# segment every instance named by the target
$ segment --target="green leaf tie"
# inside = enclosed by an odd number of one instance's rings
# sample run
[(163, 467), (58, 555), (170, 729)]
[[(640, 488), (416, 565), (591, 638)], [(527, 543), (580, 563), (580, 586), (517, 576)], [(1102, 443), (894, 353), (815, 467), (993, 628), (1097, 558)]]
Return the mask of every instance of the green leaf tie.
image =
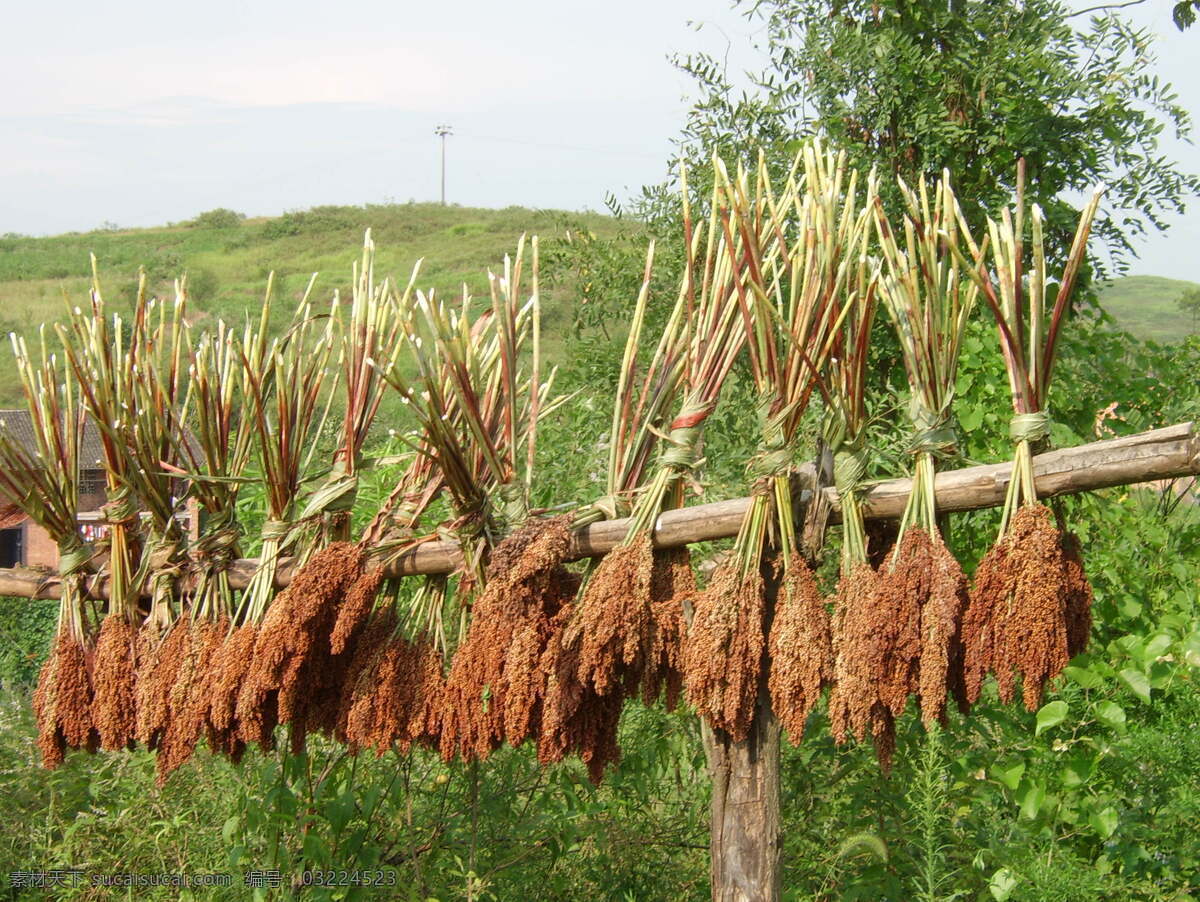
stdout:
[(77, 535), (73, 535), (58, 542), (58, 573), (64, 582), (83, 573), (91, 559), (92, 553)]
[(908, 453), (913, 455), (928, 454), (938, 459), (945, 459), (952, 456), (957, 449), (958, 435), (956, 425), (950, 420), (945, 420), (939, 425), (929, 428), (915, 430), (909, 441), (907, 448)]
[(139, 511), (132, 491), (127, 485), (108, 492), (106, 503), (101, 506), (100, 510), (102, 523), (109, 526), (135, 525), (139, 520)]
[(348, 473), (344, 460), (338, 460), (332, 467), (326, 480), (311, 496), (298, 519), (307, 520), (322, 514), (348, 512), (352, 510), (356, 499), (358, 484), (357, 468), (354, 475)]
[(498, 488), (498, 494), (501, 500), (501, 516), (510, 529), (514, 528), (525, 521), (528, 517), (528, 507), (523, 484), (516, 481), (501, 484)]
[(906, 450), (913, 455), (928, 454), (939, 460), (943, 460), (953, 456), (956, 451), (959, 437), (957, 420), (950, 411), (950, 404), (948, 399), (942, 410), (932, 409), (919, 394), (914, 393), (910, 400), (908, 414), (914, 430)]
[(773, 395), (765, 398), (760, 403), (758, 409), (762, 432), (762, 449), (749, 459), (746, 470), (749, 478), (754, 484), (756, 491), (765, 490), (767, 482), (774, 477), (787, 475), (791, 470), (793, 458), (793, 448), (784, 435), (784, 422), (787, 409), (774, 416), (769, 416), (769, 408), (774, 399)]
[(176, 536), (160, 536), (152, 539), (146, 547), (142, 565), (135, 581), (140, 582), (143, 575), (149, 578), (153, 598), (157, 601), (170, 596), (172, 585), (183, 572), (183, 544)]
[(212, 573), (227, 571), (236, 557), (237, 547), (242, 534), (231, 511), (215, 516), (208, 527), (192, 546), (191, 557), (196, 564)]
[(601, 512), (607, 520), (621, 519), (630, 516), (632, 509), (631, 501), (626, 494), (614, 493), (602, 496), (593, 501), (590, 507)]
[(840, 497), (844, 498), (857, 493), (867, 470), (867, 455), (864, 449), (848, 449), (837, 451), (834, 456), (834, 476), (835, 486)]
[(1051, 420), (1048, 412), (1044, 411), (1034, 413), (1018, 414), (1011, 419), (1009, 431), (1011, 439), (1017, 442), (1025, 441), (1033, 444), (1050, 436), (1050, 430)]
[(683, 408), (673, 422), (664, 442), (665, 446), (658, 460), (659, 467), (678, 471), (695, 469), (699, 463), (698, 445), (704, 422), (716, 406), (712, 403), (698, 404), (686, 402)]
[(262, 526), (261, 537), (263, 541), (275, 541), (281, 543), (286, 539), (292, 528), (292, 524), (288, 521), (276, 519), (267, 519)]

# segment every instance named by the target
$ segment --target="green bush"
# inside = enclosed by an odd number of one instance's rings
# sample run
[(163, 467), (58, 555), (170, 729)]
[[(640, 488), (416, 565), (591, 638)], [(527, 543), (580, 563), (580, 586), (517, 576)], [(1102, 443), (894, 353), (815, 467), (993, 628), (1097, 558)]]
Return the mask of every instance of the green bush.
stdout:
[(220, 288), (220, 279), (213, 270), (203, 267), (197, 267), (187, 271), (187, 279), (188, 293), (193, 300), (203, 302), (207, 301), (215, 297)]
[(0, 597), (0, 684), (19, 686), (30, 686), (36, 681), (39, 668), (47, 653), (56, 628), (58, 605), (56, 601), (33, 600), (22, 598)]
[(216, 208), (200, 214), (187, 224), (190, 228), (221, 229), (235, 228), (241, 225), (246, 215), (227, 208)]
[(365, 214), (355, 208), (324, 205), (301, 211), (289, 211), (280, 216), (270, 220), (263, 227), (264, 238), (273, 239), (296, 236), (303, 234), (343, 234), (347, 236), (358, 234), (367, 224), (368, 220)]

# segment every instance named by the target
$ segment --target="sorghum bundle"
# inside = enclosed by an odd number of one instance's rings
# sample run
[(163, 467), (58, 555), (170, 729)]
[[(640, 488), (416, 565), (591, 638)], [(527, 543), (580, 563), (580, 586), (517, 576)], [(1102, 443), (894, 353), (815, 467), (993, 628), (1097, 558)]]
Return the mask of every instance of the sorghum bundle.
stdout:
[[(304, 608), (308, 625), (333, 615), (332, 606), (361, 566), (361, 558), (355, 549), (342, 545), (330, 553), (338, 557), (339, 566), (328, 578), (309, 572), (319, 591), (312, 599), (301, 599), (297, 590), (277, 608), (273, 601), (280, 554), (298, 540), (295, 519), (303, 475), (313, 451), (312, 439), (332, 338), (332, 324), (318, 332), (308, 299), (312, 281), (293, 318), (292, 327), (279, 339), (267, 340), (273, 282), (270, 278), (258, 331), (247, 325), (241, 344), (243, 386), (267, 502), (259, 564), (244, 593), (234, 619), (236, 627), (217, 656), (223, 668), (214, 699), (213, 724), (218, 731), (236, 726), (238, 743), (258, 742), (264, 749), (273, 747), (275, 726), (280, 721), (279, 692), (294, 679), (316, 637), (311, 631), (292, 637), (286, 619), (294, 608)], [(231, 656), (252, 642), (248, 663)], [(299, 556), (303, 571), (304, 556), (314, 549), (310, 546)]]
[[(697, 596), (683, 656), (688, 699), (709, 724), (739, 742), (748, 736), (767, 674), (764, 648), (777, 617), (783, 618), (773, 644), (780, 661), (775, 710), (789, 723), (796, 741), (829, 673), (830, 652), (824, 605), (804, 608), (804, 600), (774, 590), (812, 581), (808, 566), (794, 548), (792, 469), (802, 422), (830, 347), (833, 331), (831, 295), (837, 290), (843, 252), (855, 253), (863, 227), (853, 175), (845, 183), (845, 160), (811, 143), (798, 155), (796, 170), (803, 163), (802, 187), (794, 169), (779, 195), (772, 193), (764, 162), (760, 159), (753, 194), (745, 172), (725, 188), (735, 216), (721, 210), (728, 252), (749, 262), (738, 297), (747, 336), (751, 372), (758, 395), (762, 448), (748, 468), (752, 482), (751, 503), (741, 525), (732, 556), (714, 573), (707, 588)], [(815, 661), (817, 683), (792, 679), (801, 673), (800, 659)], [(808, 620), (813, 629), (800, 628), (799, 620)], [(809, 638), (818, 645), (799, 644)]]
[(456, 755), (465, 759), (484, 758), (506, 741), (515, 747), (539, 732), (545, 682), (540, 662), (551, 633), (551, 622), (566, 599), (560, 593), (564, 582), (558, 571), (570, 547), (569, 515), (546, 521), (531, 521), (504, 539), (493, 552), (485, 587), (474, 602), (469, 630), (453, 656), (446, 684), (441, 729), (441, 751), (447, 760)]
[[(67, 326), (56, 326), (66, 357), (79, 388), (81, 400), (100, 439), (105, 467), (107, 500), (101, 511), (107, 535), (97, 544), (96, 557), (106, 558), (102, 571), (108, 588), (107, 627), (103, 648), (98, 648), (93, 669), (104, 677), (94, 684), (93, 715), (103, 748), (116, 750), (127, 747), (136, 736), (138, 650), (142, 641), (131, 638), (141, 623), (135, 562), (138, 558), (138, 509), (130, 473), (134, 466), (125, 448), (130, 427), (134, 357), (125, 341), (121, 316), (114, 315), (110, 324), (104, 306), (94, 256), (90, 310), (75, 308)], [(139, 280), (138, 305), (146, 307), (144, 274)]]
[(851, 734), (861, 741), (869, 731), (875, 740), (877, 754), (886, 768), (894, 748), (894, 718), (878, 696), (877, 674), (881, 668), (879, 634), (889, 626), (875, 604), (877, 574), (867, 560), (866, 536), (859, 493), (867, 465), (865, 387), (870, 332), (877, 306), (877, 271), (870, 271), (864, 254), (848, 263), (850, 270), (843, 300), (839, 297), (838, 327), (827, 370), (830, 390), (824, 437), (833, 456), (835, 484), (840, 502), (843, 529), (840, 576), (833, 598), (832, 636), (834, 656), (834, 680), (829, 702), (831, 729), (836, 742), (841, 743)]
[[(704, 423), (716, 407), (720, 390), (745, 340), (745, 322), (739, 314), (739, 294), (744, 291), (749, 265), (736, 251), (725, 214), (744, 215), (744, 207), (731, 207), (727, 176), (715, 180), (707, 229), (693, 229), (684, 178), (684, 220), (686, 268), (673, 318), (664, 337), (663, 360), (670, 362), (668, 391), (683, 393), (682, 407), (667, 428), (655, 473), (638, 498), (625, 541), (602, 559), (586, 582), (564, 640), (579, 668), (577, 679), (583, 687), (601, 697), (618, 693), (629, 697), (647, 685), (659, 686), (671, 678), (663, 668), (670, 660), (669, 647), (680, 641), (680, 616), (665, 616), (651, 595), (655, 563), (652, 542), (653, 525), (662, 509), (682, 505), (685, 483), (700, 462), (699, 443)], [(699, 254), (702, 241), (706, 250), (702, 261)], [(724, 172), (719, 158), (715, 166)], [(682, 598), (672, 602), (678, 609)]]
[(1015, 213), (1006, 207), (1000, 223), (988, 222), (993, 271), (987, 271), (984, 251), (972, 243), (973, 275), (996, 318), (1015, 413), (1009, 429), (1016, 449), (997, 542), (978, 567), (963, 625), (966, 697), (972, 703), (978, 698), (986, 672), (994, 672), (1002, 701), (1012, 701), (1018, 674), (1022, 679), (1022, 699), (1031, 712), (1039, 706), (1045, 683), (1059, 673), (1073, 655), (1083, 650), (1090, 625), (1090, 592), (1074, 538), (1064, 535), (1055, 523), (1051, 511), (1038, 503), (1032, 463), (1032, 447), (1050, 437), (1049, 388), (1060, 330), (1065, 319), (1101, 195), (1099, 189), (1083, 211), (1048, 315), (1050, 281), (1044, 247), (1042, 210), (1035, 204), (1030, 214), (1032, 262), (1026, 260), (1024, 241), (1024, 161), (1019, 164)]
[[(49, 655), (40, 672), (33, 700), (43, 767), (54, 768), (61, 763), (67, 748), (96, 748), (100, 739), (92, 708), (95, 624), (90, 621), (84, 602), (83, 583), (90, 557), (81, 539), (76, 518), (78, 508), (80, 455), (85, 420), (71, 373), (48, 352), (43, 329), (40, 362), (35, 364), (23, 339), (13, 336), (13, 351), (28, 409), (36, 448), (32, 453), (0, 419), (0, 495), (46, 531), (58, 548), (58, 576), (61, 589), (57, 631)], [(115, 735), (129, 735), (125, 724), (104, 724), (103, 737), (111, 742)], [(112, 627), (100, 637), (109, 645), (120, 639)], [(112, 676), (132, 681), (132, 669)], [(129, 662), (131, 649), (125, 645), (125, 660)]]
[[(459, 311), (450, 310), (436, 295), (419, 293), (401, 318), (403, 338), (419, 374), (414, 382), (401, 379), (390, 365), (382, 371), (417, 415), (422, 433), (414, 448), (438, 469), (457, 519), (450, 526), (466, 556), (458, 594), (470, 601), (469, 624), (464, 622), (442, 694), (442, 707), (436, 733), (444, 757), (484, 758), (507, 737), (515, 745), (531, 734), (534, 726), (514, 714), (505, 725), (505, 707), (536, 706), (541, 691), (538, 661), (544, 628), (538, 625), (562, 603), (549, 590), (570, 542), (565, 521), (542, 522), (529, 518), (529, 488), (533, 470), (538, 421), (561, 402), (549, 398), (554, 374), (541, 380), (539, 265), (537, 238), (532, 239), (531, 297), (521, 304), (526, 252), (523, 237), (513, 258), (506, 257), (501, 277), (489, 273), (491, 305), (482, 315), (473, 316), (470, 294), (465, 294)], [(442, 636), (441, 605), (428, 603), (444, 593), (431, 591), (418, 599), (427, 612), (425, 635)], [(390, 645), (393, 654), (428, 660), (424, 641), (407, 650), (402, 637)], [(527, 346), (532, 354), (528, 374), (521, 365), (521, 354)], [(376, 664), (382, 674), (390, 665), (385, 651)]]
[(160, 781), (190, 758), (201, 738), (208, 734), (214, 751), (227, 751), (227, 745), (219, 741), (211, 719), (212, 697), (220, 670), (217, 656), (230, 630), (235, 604), (228, 571), (238, 554), (241, 533), (236, 519), (236, 505), (251, 447), (251, 418), (240, 415), (236, 392), (242, 373), (238, 347), (222, 321), (214, 333), (204, 333), (195, 341), (186, 333), (185, 345), (190, 348), (189, 389), (192, 417), (175, 408), (166, 409), (171, 419), (170, 437), (182, 468), (178, 474), (188, 478), (189, 494), (206, 514), (202, 529), (188, 551), (194, 581), (189, 602), (187, 652), (169, 696), (170, 717), (158, 755)]
[(954, 454), (957, 438), (952, 412), (960, 347), (979, 289), (959, 271), (959, 259), (949, 248), (958, 244), (961, 215), (946, 172), (934, 188), (932, 205), (923, 177), (915, 190), (899, 184), (908, 208), (903, 223), (903, 241), (896, 235), (877, 201), (875, 223), (887, 268), (879, 283), (883, 300), (897, 331), (911, 392), (908, 409), (913, 433), (908, 450), (915, 457), (912, 488), (893, 548), (877, 572), (876, 601), (883, 623), (876, 673), (880, 699), (894, 718), (903, 713), (910, 695), (919, 696), (923, 722), (928, 726), (944, 717), (948, 688), (962, 685), (962, 653), (959, 626), (967, 595), (966, 576), (945, 543), (938, 524), (934, 488), (936, 462)]

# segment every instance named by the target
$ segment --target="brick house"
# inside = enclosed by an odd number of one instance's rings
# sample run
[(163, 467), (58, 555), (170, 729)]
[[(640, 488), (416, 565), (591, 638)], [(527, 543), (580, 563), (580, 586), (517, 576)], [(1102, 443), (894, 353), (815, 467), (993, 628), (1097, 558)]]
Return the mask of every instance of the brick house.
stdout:
[[(30, 520), (16, 506), (0, 501), (0, 567), (21, 566), (56, 569), (58, 564), (57, 546), (43, 528)], [(79, 519), (83, 540), (89, 543), (102, 537), (106, 529), (100, 522), (100, 509), (106, 500), (102, 445), (97, 431), (89, 421), (85, 426), (80, 449)], [(37, 444), (28, 410), (0, 410), (0, 420), (4, 421), (6, 432), (34, 453)], [(189, 500), (180, 518), (186, 520), (185, 534), (194, 539), (199, 532), (198, 509), (194, 500)]]

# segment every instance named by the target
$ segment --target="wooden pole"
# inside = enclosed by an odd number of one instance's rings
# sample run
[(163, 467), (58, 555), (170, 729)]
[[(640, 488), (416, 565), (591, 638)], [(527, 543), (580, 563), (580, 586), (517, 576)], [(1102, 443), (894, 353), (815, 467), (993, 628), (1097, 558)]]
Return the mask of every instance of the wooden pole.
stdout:
[(778, 902), (781, 888), (780, 850), (780, 780), (781, 727), (772, 710), (764, 679), (749, 736), (737, 743), (725, 732), (712, 730), (703, 724), (702, 734), (712, 787), (710, 811), (710, 883), (713, 902)]
[[(780, 820), (781, 779), (780, 766), (782, 728), (773, 711), (767, 683), (769, 659), (764, 646), (754, 718), (748, 736), (739, 742), (701, 719), (701, 733), (711, 785), (710, 820), (710, 886), (712, 902), (778, 902), (781, 890)], [(769, 635), (783, 576), (767, 563), (762, 568), (765, 592), (763, 635)], [(691, 613), (685, 608), (690, 627)]]
[[(1049, 497), (1158, 480), (1200, 475), (1200, 436), (1194, 423), (1182, 423), (1133, 435), (1036, 455), (1033, 461), (1039, 497)], [(736, 535), (750, 499), (739, 498), (663, 512), (656, 524), (654, 538), (657, 547), (674, 547)], [(950, 513), (1001, 506), (1012, 469), (1009, 462), (938, 472), (935, 483), (939, 512)], [(454, 572), (462, 562), (457, 543), (431, 540), (403, 554), (387, 568), (387, 576)], [(911, 487), (910, 478), (880, 481), (866, 488), (863, 503), (867, 519), (895, 519), (902, 515)], [(0, 595), (36, 598), (58, 598), (57, 575), (25, 568), (0, 568)], [(598, 522), (575, 534), (570, 560), (601, 556), (623, 541), (630, 521), (624, 519)], [(255, 559), (240, 559), (231, 566), (230, 582), (234, 589), (244, 588), (258, 564)], [(276, 578), (281, 587), (291, 581), (292, 569), (284, 563)], [(825, 490), (837, 522), (840, 509), (835, 489)], [(798, 477), (802, 484), (812, 484), (812, 467), (802, 468)], [(104, 596), (104, 587), (93, 579), (88, 588), (95, 597)]]

